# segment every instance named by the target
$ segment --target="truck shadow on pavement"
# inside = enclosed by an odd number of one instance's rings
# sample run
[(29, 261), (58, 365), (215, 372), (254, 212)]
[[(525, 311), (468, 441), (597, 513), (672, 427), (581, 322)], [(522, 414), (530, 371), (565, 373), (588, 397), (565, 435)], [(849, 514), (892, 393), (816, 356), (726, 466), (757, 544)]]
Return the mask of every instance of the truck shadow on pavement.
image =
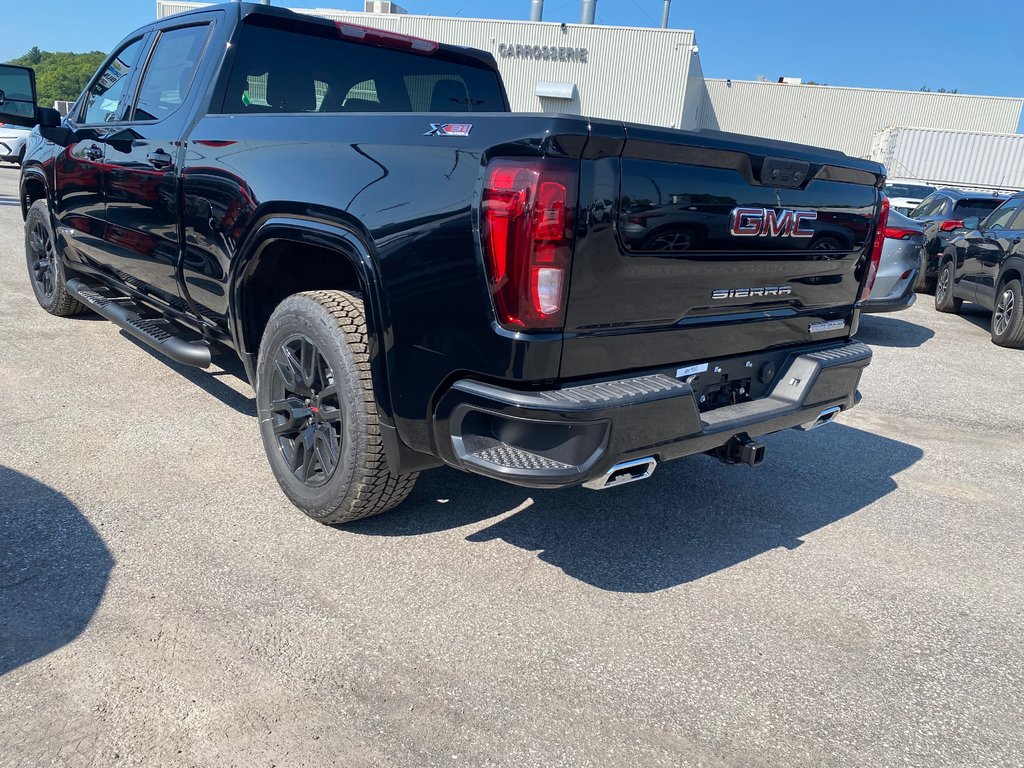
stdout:
[(806, 535), (863, 509), (896, 489), (895, 475), (917, 462), (924, 455), (920, 448), (836, 423), (807, 434), (788, 432), (767, 437), (768, 462), (760, 468), (730, 467), (702, 455), (660, 465), (650, 480), (603, 492), (572, 489), (551, 492), (524, 489), (449, 470), (425, 472), (409, 500), (397, 511), (344, 528), (346, 532), (385, 536), (416, 536), (480, 523), (501, 514), (505, 517), (466, 536), (468, 541), (481, 542), (500, 539), (530, 552), (572, 577), (606, 591), (633, 593), (651, 593), (700, 579), (777, 548), (796, 549)]
[(923, 326), (890, 316), (882, 315), (862, 315), (858, 332), (854, 339), (875, 346), (905, 348), (918, 348), (935, 336), (934, 331)]
[(0, 466), (0, 486), (3, 490), (0, 500), (0, 676), (22, 665), (49, 654), (75, 639), (85, 629), (95, 612), (104, 593), (114, 561), (99, 534), (70, 500), (51, 488), (19, 472)]
[(157, 351), (122, 330), (121, 336), (164, 365), (229, 407), (242, 414), (255, 417), (257, 413), (255, 398), (241, 394), (223, 381), (224, 378), (234, 378), (248, 386), (247, 379), (241, 362), (234, 353), (216, 354), (213, 359), (213, 367), (206, 369), (196, 368), (180, 364)]

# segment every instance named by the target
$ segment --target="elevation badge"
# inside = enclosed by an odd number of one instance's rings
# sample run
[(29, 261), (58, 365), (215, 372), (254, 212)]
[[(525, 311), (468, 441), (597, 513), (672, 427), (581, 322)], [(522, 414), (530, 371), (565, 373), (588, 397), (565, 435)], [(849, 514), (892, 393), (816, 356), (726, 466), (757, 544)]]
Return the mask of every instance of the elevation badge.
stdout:
[(430, 123), (431, 129), (422, 135), (429, 136), (455, 136), (464, 137), (469, 135), (472, 129), (472, 124), (438, 124)]

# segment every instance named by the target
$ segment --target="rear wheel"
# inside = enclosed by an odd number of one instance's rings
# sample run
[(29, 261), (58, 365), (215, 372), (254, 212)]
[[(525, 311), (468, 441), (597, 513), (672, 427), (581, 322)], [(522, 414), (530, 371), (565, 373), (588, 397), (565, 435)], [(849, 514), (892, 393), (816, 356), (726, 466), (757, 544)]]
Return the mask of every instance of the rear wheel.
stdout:
[(935, 290), (935, 310), (946, 313), (958, 313), (964, 300), (953, 296), (954, 274), (953, 261), (946, 260), (940, 267)]
[(991, 333), (993, 342), (1000, 346), (1015, 348), (1024, 348), (1024, 300), (1021, 281), (1017, 280), (1012, 280), (1003, 284), (999, 290), (993, 315)]
[(934, 295), (936, 291), (937, 279), (933, 276), (926, 276), (926, 270), (929, 259), (923, 252), (921, 258), (921, 264), (914, 285), (914, 292)]
[(291, 295), (276, 308), (265, 329), (258, 356), (256, 390), (261, 434), (270, 465), (281, 487), (290, 500), (312, 518), (326, 524), (345, 523), (387, 511), (402, 502), (412, 490), (417, 474), (395, 475), (389, 469), (384, 452), (369, 363), (368, 338), (363, 303), (357, 295), (338, 291), (318, 291)]
[(34, 202), (29, 209), (25, 224), (25, 242), (27, 266), (34, 293), (40, 306), (51, 314), (58, 316), (71, 316), (83, 313), (87, 309), (67, 291), (62, 268), (60, 264), (46, 200), (41, 199)]

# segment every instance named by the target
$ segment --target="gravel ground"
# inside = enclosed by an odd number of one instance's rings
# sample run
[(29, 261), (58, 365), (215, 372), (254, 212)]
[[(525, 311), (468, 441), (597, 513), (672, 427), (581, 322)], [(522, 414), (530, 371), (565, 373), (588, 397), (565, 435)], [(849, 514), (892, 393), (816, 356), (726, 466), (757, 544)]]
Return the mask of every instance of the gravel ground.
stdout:
[(430, 471), (401, 510), (342, 530), (319, 526), (288, 505), (263, 459), (250, 388), (231, 371), (181, 369), (129, 340), (107, 321), (50, 317), (36, 306), (26, 276), (14, 168), (0, 175), (0, 766), (633, 766), (1015, 766), (1024, 764), (1024, 563), (1022, 559), (1024, 354), (991, 345), (984, 314), (967, 307), (964, 317), (938, 315), (926, 300), (900, 315), (865, 318), (861, 336), (877, 354), (862, 383), (864, 402), (832, 427), (772, 436), (763, 468), (732, 468), (701, 456), (661, 466), (651, 480), (606, 493), (528, 491), (448, 470)]

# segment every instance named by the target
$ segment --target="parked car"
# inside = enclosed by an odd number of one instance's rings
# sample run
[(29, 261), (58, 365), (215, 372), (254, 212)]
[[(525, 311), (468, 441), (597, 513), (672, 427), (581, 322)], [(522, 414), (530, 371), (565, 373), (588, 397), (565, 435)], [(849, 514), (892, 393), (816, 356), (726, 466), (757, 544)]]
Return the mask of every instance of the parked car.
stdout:
[(924, 231), (919, 223), (897, 212), (890, 209), (888, 223), (885, 229), (885, 238), (880, 262), (871, 294), (861, 310), (868, 313), (892, 312), (910, 308), (916, 299), (914, 285), (920, 266), (920, 250), (924, 242)]
[(0, 161), (10, 162), (20, 165), (25, 153), (26, 144), (30, 133), (30, 129), (0, 122)]
[(929, 195), (935, 191), (935, 187), (923, 185), (894, 182), (885, 185), (884, 190), (890, 201), (891, 210), (907, 216)]
[[(345, 523), (392, 508), (408, 495), (420, 471), (444, 465), (529, 487), (583, 486), (598, 490), (648, 478), (661, 461), (707, 452), (730, 464), (759, 465), (767, 448), (757, 438), (783, 429), (820, 427), (859, 401), (858, 385), (872, 350), (852, 337), (881, 259), (889, 201), (881, 194), (883, 166), (829, 150), (710, 131), (689, 132), (574, 116), (512, 113), (494, 58), (489, 53), (294, 13), (274, 6), (232, 2), (164, 18), (128, 36), (100, 68), (67, 118), (10, 93), (31, 90), (25, 68), (0, 66), (11, 87), (1, 107), (39, 118), (22, 170), (19, 198), (26, 223), (26, 261), (35, 299), (49, 313), (64, 317), (92, 310), (177, 363), (207, 368), (214, 353), (236, 352), (255, 391), (259, 428), (270, 467), (287, 497), (324, 524)], [(633, 251), (614, 223), (630, 205), (619, 190), (640, 189), (653, 177), (664, 192), (649, 203), (662, 209), (686, 194), (687, 217), (707, 215), (719, 237), (692, 254), (683, 239), (669, 240), (650, 253)], [(109, 398), (120, 401), (128, 372), (111, 370)], [(826, 253), (811, 246), (820, 230), (836, 244)]]
[(964, 218), (975, 216), (983, 218), (1007, 200), (1007, 194), (968, 192), (956, 189), (940, 189), (928, 196), (911, 212), (910, 217), (923, 224), (925, 235), (925, 243), (921, 252), (921, 266), (915, 287), (918, 292), (934, 293), (939, 267), (939, 258), (954, 235), (962, 233)]
[(1017, 193), (983, 220), (974, 215), (963, 220), (965, 233), (955, 238), (942, 254), (935, 295), (935, 308), (942, 312), (957, 313), (964, 301), (970, 301), (992, 311), (991, 336), (994, 343), (1004, 347), (1024, 348), (1024, 297), (1021, 292), (1024, 281), (1024, 193)]

